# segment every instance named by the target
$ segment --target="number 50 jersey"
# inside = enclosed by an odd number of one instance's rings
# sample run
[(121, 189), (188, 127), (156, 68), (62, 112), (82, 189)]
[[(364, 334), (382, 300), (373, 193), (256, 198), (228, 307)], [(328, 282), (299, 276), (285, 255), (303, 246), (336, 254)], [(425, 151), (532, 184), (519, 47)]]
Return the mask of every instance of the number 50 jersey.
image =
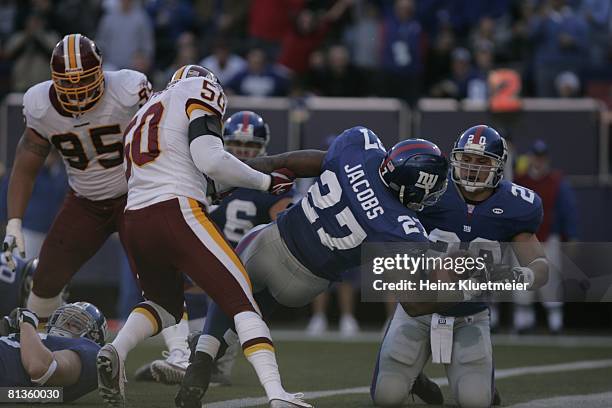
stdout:
[(215, 116), (221, 121), (225, 112), (226, 98), (222, 88), (218, 83), (202, 77), (189, 77), (170, 83), (163, 91), (153, 94), (149, 101), (138, 111), (128, 126), (125, 133), (125, 169), (128, 180), (128, 196), (126, 210), (134, 210), (177, 197), (189, 197), (201, 202), (206, 202), (206, 179), (194, 163), (190, 151), (188, 133), (190, 118), (195, 111)]
[(124, 195), (127, 189), (123, 168), (123, 132), (133, 115), (148, 98), (150, 93), (150, 85), (145, 75), (131, 70), (122, 70), (114, 72), (104, 72), (104, 93), (93, 109), (77, 116), (65, 112), (54, 103), (57, 97), (51, 81), (42, 82), (30, 88), (25, 94), (23, 100), (23, 112), (27, 127), (33, 130), (37, 135), (50, 142), (61, 154), (66, 166), (70, 186), (78, 195), (94, 201), (114, 198)]
[(371, 130), (363, 127), (355, 127), (345, 131), (334, 140), (324, 159), (321, 174), (300, 202), (279, 215), (277, 222), (281, 237), (292, 254), (313, 273), (327, 280), (340, 280), (340, 272), (361, 264), (361, 244), (368, 242), (427, 242), (426, 234), (415, 213), (401, 204), (382, 182), (378, 171), (386, 152), (379, 139)]

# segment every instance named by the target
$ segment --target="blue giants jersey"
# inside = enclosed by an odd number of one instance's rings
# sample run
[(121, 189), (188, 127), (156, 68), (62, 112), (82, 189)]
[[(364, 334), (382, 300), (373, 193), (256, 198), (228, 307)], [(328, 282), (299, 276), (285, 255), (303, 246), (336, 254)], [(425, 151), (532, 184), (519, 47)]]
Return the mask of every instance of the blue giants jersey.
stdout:
[[(486, 200), (476, 205), (467, 204), (455, 184), (450, 185), (436, 205), (426, 208), (419, 213), (419, 218), (429, 234), (429, 239), (434, 242), (455, 243), (464, 243), (462, 249), (478, 250), (486, 247), (493, 262), (500, 263), (503, 251), (499, 243), (507, 243), (512, 241), (515, 236), (521, 233), (535, 233), (540, 225), (543, 213), (541, 199), (536, 193), (524, 187), (503, 180), (493, 194)], [(473, 314), (486, 308), (484, 303), (468, 302), (454, 307), (445, 314), (452, 316), (463, 316)], [(465, 247), (468, 242), (470, 247)]]
[(282, 199), (293, 197), (293, 190), (281, 196), (275, 196), (265, 192), (243, 188), (238, 188), (231, 195), (226, 198), (217, 206), (211, 209), (209, 216), (221, 230), (229, 242), (235, 247), (242, 237), (251, 229), (255, 226), (271, 222), (269, 211), (272, 206)]
[[(77, 383), (63, 388), (63, 397), (65, 402), (73, 401), (97, 389), (96, 356), (101, 346), (90, 340), (83, 338), (68, 338), (39, 334), (44, 345), (51, 351), (72, 350), (79, 355), (81, 362), (81, 371)], [(36, 386), (31, 381), (21, 362), (19, 337), (18, 333), (5, 337), (0, 337), (0, 387), (31, 387)]]
[(413, 211), (403, 206), (381, 181), (378, 170), (386, 152), (377, 136), (369, 128), (355, 127), (345, 131), (334, 140), (324, 159), (320, 175), (300, 202), (279, 215), (277, 222), (280, 234), (291, 253), (314, 274), (329, 280), (339, 280), (341, 271), (360, 265), (361, 261), (360, 245), (365, 242), (426, 242), (427, 238), (423, 228)]
[(22, 287), (25, 269), (27, 262), (18, 257), (14, 256), (17, 267), (14, 271), (8, 267), (5, 255), (0, 253), (0, 316), (8, 315), (14, 308), (19, 307), (24, 299), (21, 299), (22, 295)]

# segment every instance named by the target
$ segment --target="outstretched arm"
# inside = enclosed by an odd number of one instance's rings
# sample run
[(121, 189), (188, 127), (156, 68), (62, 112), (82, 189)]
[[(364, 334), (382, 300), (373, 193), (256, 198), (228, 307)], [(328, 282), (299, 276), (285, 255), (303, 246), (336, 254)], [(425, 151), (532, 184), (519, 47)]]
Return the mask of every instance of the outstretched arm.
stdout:
[(249, 166), (264, 173), (270, 173), (277, 169), (286, 168), (292, 171), (298, 177), (315, 177), (320, 175), (323, 161), (326, 151), (316, 150), (297, 150), (276, 155), (268, 156), (262, 156), (245, 161)]

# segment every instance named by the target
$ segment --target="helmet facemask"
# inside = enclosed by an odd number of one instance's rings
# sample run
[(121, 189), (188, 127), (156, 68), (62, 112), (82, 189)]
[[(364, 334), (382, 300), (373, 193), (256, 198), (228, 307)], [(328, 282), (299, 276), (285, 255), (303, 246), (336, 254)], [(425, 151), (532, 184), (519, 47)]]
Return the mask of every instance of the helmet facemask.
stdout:
[(104, 76), (100, 65), (88, 70), (77, 70), (73, 72), (62, 73), (52, 70), (52, 78), (58, 101), (64, 110), (73, 114), (81, 114), (93, 108), (94, 104), (102, 97), (104, 90)]
[(51, 315), (47, 324), (46, 330), (48, 334), (61, 337), (74, 338), (85, 337), (99, 344), (104, 344), (107, 330), (105, 319), (102, 327), (98, 328), (95, 319), (83, 308), (75, 304), (69, 304), (59, 308)]
[(451, 154), (450, 162), (452, 167), (452, 180), (469, 192), (475, 192), (484, 189), (497, 187), (503, 178), (504, 160), (494, 155), (475, 150), (460, 149), (455, 149)]

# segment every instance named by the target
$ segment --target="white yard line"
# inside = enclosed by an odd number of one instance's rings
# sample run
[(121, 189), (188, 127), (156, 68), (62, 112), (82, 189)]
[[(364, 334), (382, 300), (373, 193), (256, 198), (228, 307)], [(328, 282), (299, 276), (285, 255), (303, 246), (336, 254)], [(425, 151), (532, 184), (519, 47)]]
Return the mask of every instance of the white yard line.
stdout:
[[(612, 367), (612, 359), (605, 360), (589, 360), (566, 363), (547, 365), (519, 367), (513, 368), (496, 370), (495, 375), (495, 379), (500, 379), (533, 374), (541, 374), (603, 368)], [(203, 408), (242, 408), (253, 407), (267, 404), (267, 398), (242, 398), (211, 403), (203, 405)], [(326, 397), (351, 394), (365, 394), (369, 393), (369, 386), (364, 387), (360, 387), (331, 390), (313, 391), (305, 392), (305, 399), (310, 400)], [(446, 377), (440, 377), (431, 379), (441, 386), (449, 385)], [(608, 399), (607, 405), (595, 405), (595, 407), (603, 406), (608, 407), (612, 406), (611, 399)], [(540, 406), (556, 407), (557, 405), (542, 405)], [(567, 405), (569, 407), (578, 405)], [(569, 397), (558, 397), (561, 398), (571, 398)]]

